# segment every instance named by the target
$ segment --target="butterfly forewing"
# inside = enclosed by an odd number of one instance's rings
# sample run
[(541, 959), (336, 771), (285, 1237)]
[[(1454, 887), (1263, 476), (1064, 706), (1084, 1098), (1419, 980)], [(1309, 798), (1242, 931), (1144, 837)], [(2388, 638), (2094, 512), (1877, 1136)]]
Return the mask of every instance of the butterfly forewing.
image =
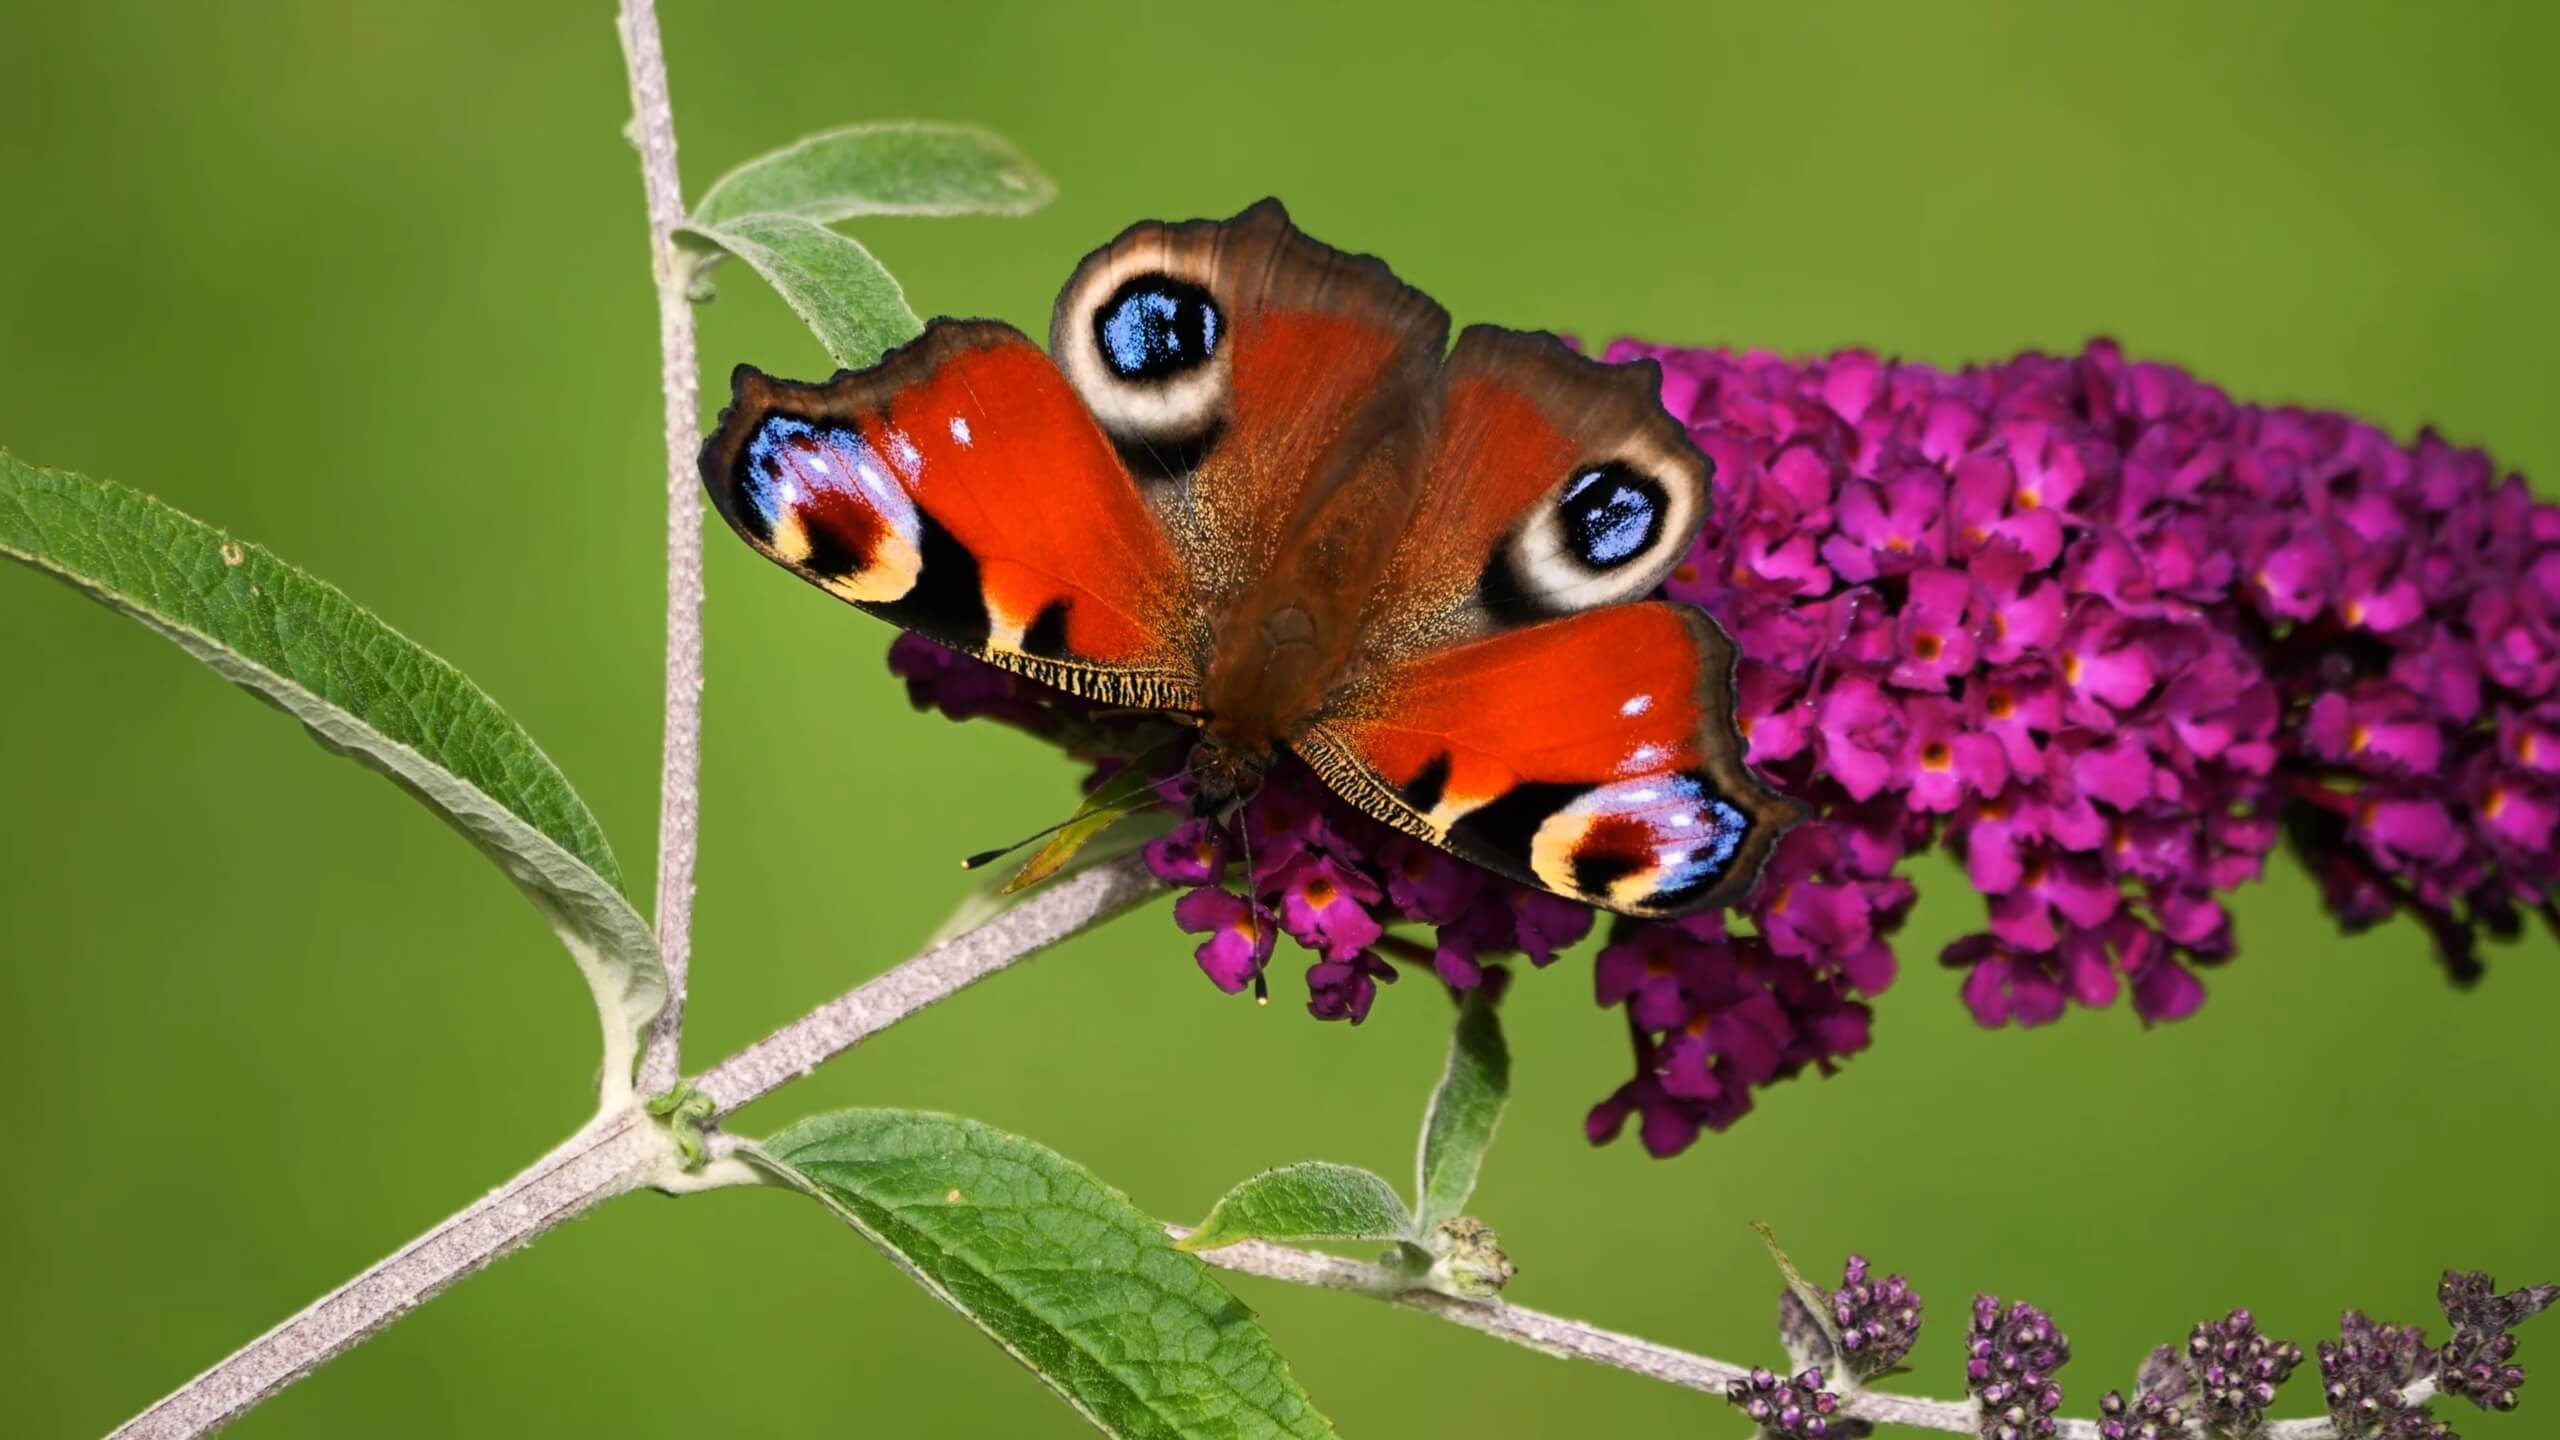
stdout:
[(755, 548), (821, 588), (932, 639), (1074, 692), (1119, 705), (1195, 709), (1197, 658), (1205, 636), (1172, 547), (1097, 426), (1050, 360), (1020, 332), (994, 322), (940, 321), (872, 369), (813, 386), (775, 380), (742, 366), (733, 379), (733, 401), (702, 452), (702, 473), (716, 508)]

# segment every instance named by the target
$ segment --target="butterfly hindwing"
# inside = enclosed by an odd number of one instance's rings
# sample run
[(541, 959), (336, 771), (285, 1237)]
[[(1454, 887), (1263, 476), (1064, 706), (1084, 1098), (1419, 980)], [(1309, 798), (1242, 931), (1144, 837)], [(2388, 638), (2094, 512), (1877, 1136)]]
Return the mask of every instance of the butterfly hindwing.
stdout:
[(1508, 877), (1637, 916), (1679, 914), (1728, 903), (1746, 891), (1777, 838), (1802, 813), (1796, 803), (1763, 787), (1740, 762), (1732, 728), (1732, 644), (1701, 612), (1671, 602), (1609, 606), (1509, 629), (1421, 654), (1343, 692), (1295, 746), (1336, 792), (1383, 820)]
[(871, 369), (812, 386), (773, 379), (742, 365), (733, 377), (733, 401), (702, 451), (701, 472), (716, 508), (754, 548), (823, 589), (924, 636), (1076, 693), (1110, 703), (1182, 710), (1195, 706), (1200, 627), (1171, 544), (1101, 431), (1050, 359), (1018, 331), (996, 322), (941, 320)]

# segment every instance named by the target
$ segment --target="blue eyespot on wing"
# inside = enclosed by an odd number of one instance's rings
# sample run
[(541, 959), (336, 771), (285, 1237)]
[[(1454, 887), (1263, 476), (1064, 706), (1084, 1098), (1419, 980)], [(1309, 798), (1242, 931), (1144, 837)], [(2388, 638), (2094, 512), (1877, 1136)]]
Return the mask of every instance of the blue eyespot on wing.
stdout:
[(1203, 287), (1165, 275), (1149, 274), (1129, 279), (1093, 314), (1096, 345), (1113, 372), (1124, 381), (1161, 380), (1206, 364), (1214, 357), (1220, 336), (1220, 314), (1215, 300)]

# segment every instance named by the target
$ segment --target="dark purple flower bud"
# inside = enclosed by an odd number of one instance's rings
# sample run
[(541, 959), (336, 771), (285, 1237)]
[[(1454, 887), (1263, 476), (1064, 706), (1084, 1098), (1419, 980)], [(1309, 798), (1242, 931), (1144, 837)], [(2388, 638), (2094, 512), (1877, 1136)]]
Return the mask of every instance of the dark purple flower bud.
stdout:
[(1967, 1340), (1967, 1386), (1981, 1404), (1981, 1440), (2048, 1440), (2057, 1433), (2054, 1415), (2062, 1403), (2062, 1390), (2052, 1377), (2070, 1358), (2069, 1341), (2039, 1309), (2021, 1300), (2004, 1310), (1995, 1296), (1981, 1295), (1974, 1300)]
[(1759, 1434), (1767, 1440), (1850, 1440), (1870, 1434), (1871, 1427), (1862, 1421), (1837, 1418), (1838, 1396), (1823, 1388), (1824, 1378), (1820, 1370), (1808, 1368), (1789, 1378), (1758, 1367), (1747, 1376), (1727, 1383), (1727, 1400), (1760, 1427)]
[(2560, 1285), (2546, 1284), (2498, 1295), (2488, 1273), (2447, 1271), (2440, 1282), (2439, 1300), (2454, 1331), (2436, 1356), (2436, 1382), (2445, 1393), (2465, 1398), (2483, 1410), (2512, 1410), (2518, 1405), (2517, 1391), (2527, 1378), (2522, 1367), (2513, 1363), (2517, 1343), (2508, 1330), (2560, 1300)]
[(2134, 1402), (2127, 1402), (2119, 1392), (2110, 1391), (2101, 1399), (2098, 1429), (2101, 1440), (2176, 1440), (2184, 1435), (2184, 1414), (2176, 1405), (2159, 1394), (2144, 1390)]

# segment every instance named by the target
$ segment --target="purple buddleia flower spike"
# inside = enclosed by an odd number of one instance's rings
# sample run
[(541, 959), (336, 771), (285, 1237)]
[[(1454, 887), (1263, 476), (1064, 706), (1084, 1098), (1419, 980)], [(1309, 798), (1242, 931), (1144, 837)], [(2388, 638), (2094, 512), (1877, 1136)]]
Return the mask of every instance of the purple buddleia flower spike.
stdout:
[(1858, 1379), (1869, 1379), (1894, 1368), (1908, 1354), (1919, 1333), (1923, 1300), (1899, 1273), (1872, 1278), (1865, 1257), (1854, 1254), (1846, 1260), (1842, 1285), (1828, 1295), (1832, 1318), (1837, 1329), (1847, 1369)]
[(1974, 1300), (1966, 1345), (1966, 1387), (1980, 1407), (1978, 1433), (1982, 1440), (2047, 1440), (2056, 1434), (2055, 1416), (2062, 1403), (2062, 1390), (2053, 1376), (2070, 1358), (2069, 1342), (2042, 1311), (2022, 1300), (2004, 1310), (1995, 1296), (1981, 1295)]
[(2484, 1410), (2513, 1410), (2519, 1402), (2517, 1392), (2527, 1378), (2522, 1367), (2513, 1363), (2517, 1343), (2509, 1330), (2550, 1306), (2560, 1295), (2560, 1285), (2546, 1284), (2498, 1295), (2488, 1273), (2447, 1271), (2440, 1282), (2439, 1299), (2453, 1332), (2435, 1357), (2438, 1387), (2447, 1394), (2462, 1397)]
[[(1916, 899), (1900, 862), (1934, 848), (1957, 860), (1984, 901), (1980, 926), (1938, 953), (1980, 1025), (2043, 1025), (2077, 1009), (2126, 1004), (2145, 1025), (2188, 1017), (2240, 942), (2225, 900), (2288, 841), (2343, 929), (2414, 917), (2456, 981), (2478, 977), (2484, 948), (2560, 897), (2560, 513), (2483, 454), (2423, 433), (2407, 443), (2344, 414), (2247, 405), (2174, 366), (2128, 360), (2112, 342), (1952, 371), (1849, 351), (1803, 359), (1617, 341), (1602, 358), (1659, 364), (1664, 406), (1715, 465), (1702, 530), (1661, 593), (1707, 611), (1735, 641), (1736, 724), (1747, 764), (1810, 810), (1733, 913), (1668, 922), (1610, 919), (1593, 992), (1629, 1024), (1631, 1073), (1585, 1119), (1595, 1143), (1635, 1126), (1650, 1153), (1672, 1155), (1752, 1111), (1758, 1091), (1795, 1076), (1832, 1073), (1871, 1042), (1871, 1001), (1897, 978), (1893, 938)], [(1149, 848), (1155, 873), (1201, 897), (1176, 911), (1212, 984), (1261, 992), (1277, 938), (1308, 952), (1311, 1014), (1356, 1023), (1401, 962), (1465, 989), (1510, 955), (1544, 968), (1594, 928), (1591, 908), (1478, 869), (1358, 811), (1285, 753), (1237, 811)], [(890, 653), (917, 706), (1020, 726), (1088, 761), (1187, 747), (1177, 727), (1091, 705), (908, 635)], [(2498, 1403), (2505, 1365), (2488, 1339), (2463, 1357), (2462, 1391)], [(1158, 775), (1169, 805), (1193, 798), (1177, 764)]]
[(2340, 1340), (2321, 1342), (2317, 1348), (2325, 1406), (2341, 1440), (2455, 1440), (2454, 1431), (2432, 1418), (2423, 1402), (2411, 1402), (2407, 1388), (2432, 1374), (2437, 1355), (2418, 1327), (2377, 1324), (2352, 1309), (2342, 1316)]
[(2196, 1325), (2185, 1346), (2184, 1361), (2193, 1383), (2192, 1413), (2209, 1434), (2237, 1439), (2256, 1435), (2279, 1388), (2304, 1358), (2300, 1346), (2270, 1339), (2258, 1330), (2250, 1310), (2234, 1309), (2224, 1320)]

